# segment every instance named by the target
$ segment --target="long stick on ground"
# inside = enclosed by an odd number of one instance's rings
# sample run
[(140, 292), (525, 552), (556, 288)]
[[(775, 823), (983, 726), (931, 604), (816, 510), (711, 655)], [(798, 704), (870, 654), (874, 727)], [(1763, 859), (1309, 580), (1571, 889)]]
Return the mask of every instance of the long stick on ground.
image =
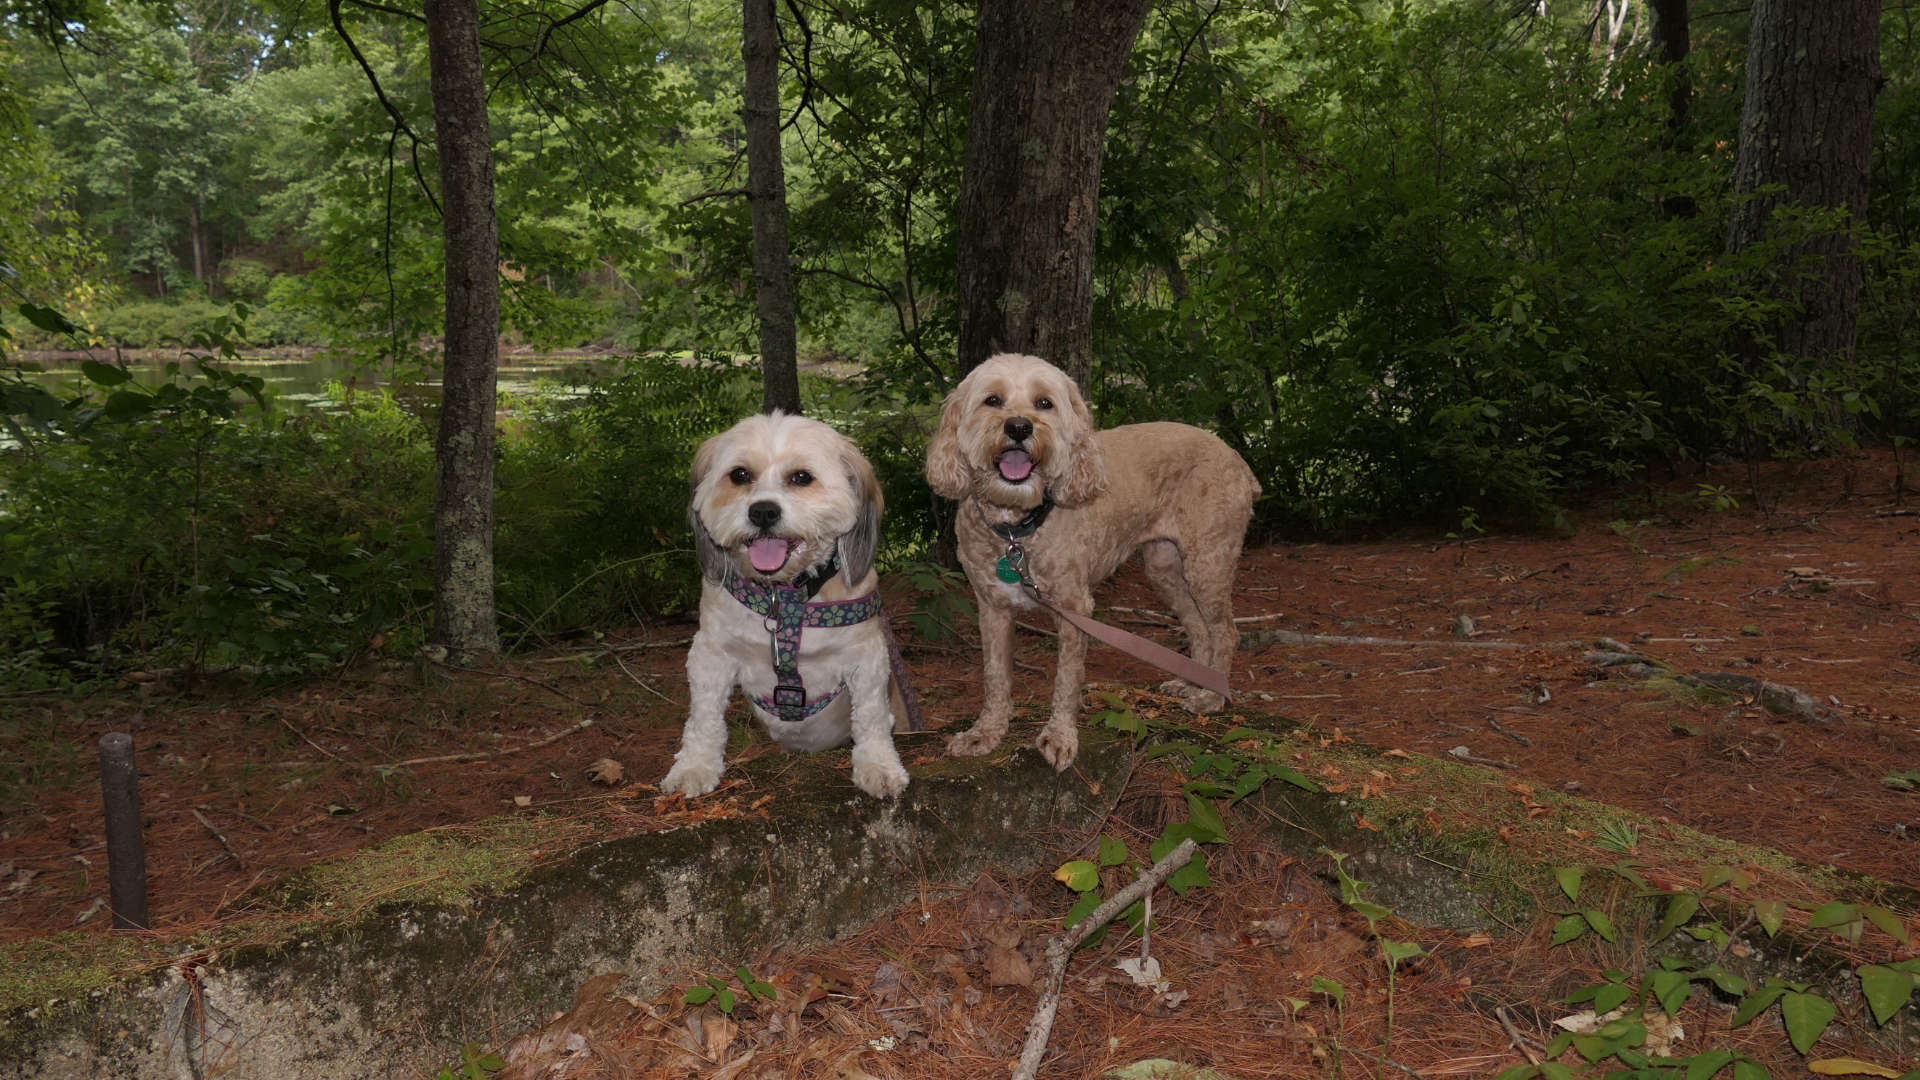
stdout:
[(1129, 885), (1103, 903), (1070, 930), (1051, 939), (1046, 950), (1048, 966), (1044, 990), (1034, 1016), (1029, 1025), (1027, 1039), (1012, 1075), (1012, 1080), (1033, 1080), (1050, 1037), (1069, 961), (1073, 953), (1090, 935), (1154, 889), (1169, 876), (1189, 862), (1197, 849), (1197, 843), (1190, 838), (1182, 842)]

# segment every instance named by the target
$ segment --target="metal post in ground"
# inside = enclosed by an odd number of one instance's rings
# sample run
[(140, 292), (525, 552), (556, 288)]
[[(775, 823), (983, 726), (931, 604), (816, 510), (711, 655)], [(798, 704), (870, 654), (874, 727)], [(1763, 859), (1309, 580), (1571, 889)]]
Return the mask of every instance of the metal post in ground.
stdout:
[(114, 929), (150, 929), (144, 850), (132, 737), (124, 732), (104, 734), (99, 743), (108, 858), (109, 899)]

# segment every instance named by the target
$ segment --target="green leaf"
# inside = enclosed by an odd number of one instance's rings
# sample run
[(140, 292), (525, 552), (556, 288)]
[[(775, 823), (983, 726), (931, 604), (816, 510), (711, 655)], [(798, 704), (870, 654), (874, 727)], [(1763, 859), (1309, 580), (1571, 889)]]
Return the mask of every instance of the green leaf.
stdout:
[(1293, 768), (1283, 765), (1270, 763), (1263, 768), (1269, 776), (1286, 782), (1309, 792), (1318, 792), (1322, 790), (1319, 784), (1311, 780)]
[(1753, 902), (1752, 907), (1755, 918), (1770, 938), (1775, 937), (1783, 925), (1788, 905), (1782, 900), (1759, 900)]
[(1861, 982), (1862, 993), (1868, 1002), (1877, 1025), (1883, 1026), (1912, 998), (1918, 979), (1914, 976), (1883, 965), (1865, 965), (1856, 970)]
[(1765, 1011), (1787, 991), (1786, 987), (1775, 984), (1754, 992), (1743, 998), (1730, 1024), (1731, 1027), (1741, 1027)]
[(1209, 887), (1213, 884), (1207, 872), (1205, 852), (1196, 850), (1190, 861), (1166, 879), (1166, 883), (1177, 895), (1184, 896), (1188, 889), (1196, 887)]
[(1097, 857), (1100, 866), (1107, 867), (1118, 865), (1126, 861), (1128, 854), (1123, 842), (1110, 836), (1103, 836), (1099, 839)]
[(1189, 812), (1189, 819), (1196, 831), (1196, 838), (1204, 842), (1225, 842), (1227, 838), (1224, 824), (1217, 810), (1210, 801), (1193, 794), (1187, 794), (1186, 799)]
[(730, 989), (721, 988), (716, 991), (715, 1002), (723, 1013), (730, 1015), (737, 1003), (737, 999)]
[(1717, 866), (1709, 869), (1703, 879), (1701, 892), (1708, 892), (1734, 879), (1734, 871), (1731, 867)]
[(1381, 939), (1380, 944), (1382, 952), (1390, 967), (1397, 966), (1399, 962), (1426, 954), (1417, 942), (1403, 942)]
[(1787, 992), (1781, 999), (1782, 1016), (1792, 1044), (1799, 1053), (1806, 1055), (1835, 1016), (1835, 1007), (1824, 998), (1812, 993)]
[(49, 333), (69, 335), (78, 335), (81, 329), (65, 315), (55, 309), (22, 302), (17, 309), (21, 315), (37, 328)]
[(1886, 909), (1876, 906), (1866, 906), (1861, 909), (1861, 913), (1865, 918), (1902, 945), (1910, 944), (1909, 936), (1903, 921), (1898, 915)]
[(1575, 1074), (1571, 1068), (1553, 1061), (1547, 1061), (1540, 1066), (1540, 1074), (1544, 1080), (1575, 1080)]
[(1769, 1071), (1757, 1062), (1748, 1058), (1739, 1058), (1734, 1065), (1733, 1080), (1772, 1080)]
[(713, 998), (715, 992), (712, 986), (701, 985), (689, 988), (683, 996), (683, 1004), (702, 1004)]
[(131, 375), (123, 368), (92, 359), (82, 360), (80, 367), (82, 374), (93, 383), (106, 387), (117, 386), (131, 381)]
[(1688, 995), (1692, 982), (1686, 973), (1674, 971), (1658, 971), (1653, 973), (1649, 981), (1649, 986), (1664, 1011), (1670, 1016), (1677, 1016)]
[(1577, 901), (1584, 870), (1582, 867), (1575, 866), (1571, 867), (1555, 867), (1554, 876), (1560, 888), (1570, 901)]
[(1842, 901), (1831, 901), (1816, 908), (1809, 916), (1809, 926), (1816, 928), (1829, 928), (1853, 921), (1860, 916), (1856, 905)]
[(1065, 915), (1064, 922), (1064, 928), (1072, 928), (1093, 912), (1102, 901), (1098, 893), (1093, 891), (1089, 891), (1082, 895), (1068, 910)]
[(1622, 984), (1610, 983), (1600, 987), (1595, 994), (1592, 1007), (1596, 1014), (1603, 1015), (1625, 1003), (1632, 995), (1632, 989)]
[(1669, 904), (1664, 917), (1653, 935), (1652, 942), (1658, 942), (1663, 940), (1688, 921), (1698, 912), (1700, 905), (1698, 897), (1690, 893), (1682, 893), (1674, 896)]
[(1075, 892), (1085, 893), (1095, 888), (1099, 882), (1099, 867), (1087, 860), (1073, 860), (1062, 865), (1055, 871), (1053, 876)]
[(1686, 1069), (1685, 1080), (1708, 1080), (1735, 1059), (1734, 1052), (1724, 1049), (1712, 1049), (1695, 1056), (1689, 1062)]
[(1313, 992), (1326, 994), (1338, 1003), (1344, 1001), (1345, 990), (1343, 985), (1337, 981), (1324, 976), (1313, 976), (1310, 986)]
[(1577, 939), (1586, 931), (1587, 923), (1579, 914), (1564, 916), (1556, 924), (1553, 931), (1550, 945), (1560, 945)]
[(109, 420), (124, 421), (151, 412), (154, 406), (154, 399), (149, 395), (127, 390), (117, 390), (108, 396), (103, 406), (103, 412)]
[(1596, 909), (1589, 909), (1580, 912), (1588, 924), (1604, 939), (1610, 943), (1617, 942), (1617, 935), (1609, 917), (1603, 912)]
[(1540, 1074), (1540, 1067), (1532, 1064), (1521, 1064), (1509, 1068), (1495, 1075), (1492, 1080), (1531, 1080)]

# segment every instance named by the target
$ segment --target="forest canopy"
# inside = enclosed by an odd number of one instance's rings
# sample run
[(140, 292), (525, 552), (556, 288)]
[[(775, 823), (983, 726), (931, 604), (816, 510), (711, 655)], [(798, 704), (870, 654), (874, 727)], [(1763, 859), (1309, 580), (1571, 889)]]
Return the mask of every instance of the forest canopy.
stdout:
[[(1148, 13), (1111, 106), (1099, 192), (1090, 395), (1105, 423), (1178, 418), (1218, 430), (1257, 470), (1267, 526), (1337, 532), (1421, 519), (1465, 531), (1491, 518), (1550, 524), (1573, 491), (1708, 457), (1800, 454), (1915, 434), (1920, 191), (1913, 8), (1883, 11), (1865, 213), (1772, 202), (1759, 240), (1729, 246), (1729, 223), (1750, 199), (1735, 186), (1751, 13), (1636, 0), (1163, 1)], [(335, 660), (418, 619), (420, 491), (431, 471), (432, 382), (443, 302), (434, 136), (422, 17), (386, 3), (0, 2), (0, 281), (8, 362), (42, 349), (184, 347), (237, 367), (255, 350), (296, 346), (354, 358), (399, 391), (322, 418), (162, 406), (126, 415), (158, 429), (17, 430), (0, 485), (0, 533), (15, 581), (0, 596), (0, 630), (48, 656), (94, 655), (111, 640), (189, 640), (196, 657), (277, 655), (320, 636)], [(577, 399), (527, 402), (502, 449), (500, 587), (521, 639), (682, 603), (679, 465), (700, 435), (755, 404), (752, 239), (744, 198), (739, 5), (690, 0), (660, 4), (483, 3), (506, 341), (544, 350), (587, 348), (628, 359)], [(957, 220), (977, 35), (970, 4), (795, 0), (778, 5), (784, 157), (802, 359), (850, 375), (808, 383), (808, 405), (862, 437), (888, 484), (895, 565), (916, 564), (939, 522), (916, 472), (927, 409), (958, 376)], [(1852, 347), (1800, 352), (1781, 344), (1806, 295), (1782, 284), (1825, 272), (1824, 237), (1859, 262), (1860, 303)], [(220, 595), (228, 622), (254, 611), (261, 640), (240, 643), (209, 614)], [(225, 529), (191, 558), (161, 540)], [(139, 526), (90, 521), (105, 506), (149, 514)], [(58, 552), (58, 570), (21, 571), (28, 554)], [(157, 493), (193, 486), (186, 517)], [(1676, 7), (1689, 49), (1669, 51)], [(91, 510), (71, 498), (84, 465)]]

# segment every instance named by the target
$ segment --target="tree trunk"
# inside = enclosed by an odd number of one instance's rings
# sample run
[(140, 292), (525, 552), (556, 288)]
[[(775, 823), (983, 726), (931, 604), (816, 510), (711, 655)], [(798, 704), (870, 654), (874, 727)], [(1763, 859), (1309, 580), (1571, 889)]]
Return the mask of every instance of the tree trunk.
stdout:
[[(1662, 148), (1670, 154), (1689, 145), (1687, 132), (1692, 96), (1692, 77), (1686, 61), (1691, 49), (1689, 0), (1649, 0), (1652, 14), (1651, 38), (1654, 62), (1666, 69), (1666, 77), (1672, 81), (1669, 91), (1669, 114), (1661, 142)], [(1687, 194), (1666, 194), (1661, 199), (1662, 214), (1669, 218), (1693, 218), (1698, 212), (1697, 202)]]
[(1091, 367), (1093, 264), (1099, 183), (1109, 110), (1132, 47), (1151, 5), (1150, 0), (1077, 0), (1040, 3), (1033, 0), (980, 0), (972, 105), (957, 216), (958, 356), (961, 375), (998, 350), (1029, 352), (1053, 361), (1085, 388)]
[(436, 443), (437, 477), (435, 504), (436, 565), (434, 637), (455, 664), (473, 664), (499, 652), (493, 585), (493, 464), (499, 310), (497, 224), (484, 73), (481, 61), (478, 9), (475, 0), (425, 0), (443, 213), (446, 303), (442, 401)]
[(196, 195), (188, 199), (189, 225), (194, 278), (211, 296), (212, 284), (207, 275), (203, 222), (201, 215), (201, 198)]
[(797, 377), (797, 338), (790, 258), (787, 205), (781, 147), (777, 24), (773, 0), (743, 0), (742, 52), (746, 76), (743, 116), (748, 157), (748, 196), (753, 236), (753, 259), (763, 377), (763, 411), (781, 409), (794, 414), (802, 412)]
[(1675, 69), (1669, 73), (1675, 79), (1669, 95), (1670, 110), (1667, 130), (1675, 136), (1685, 127), (1689, 114), (1692, 92), (1690, 78), (1682, 66), (1691, 50), (1689, 0), (1650, 0), (1652, 15), (1651, 38), (1655, 63)]
[[(1774, 209), (1782, 204), (1842, 208), (1857, 221), (1866, 211), (1872, 107), (1880, 81), (1878, 42), (1881, 0), (1756, 0), (1753, 9), (1735, 180), (1737, 203), (1729, 226), (1728, 249), (1737, 253), (1766, 236)], [(1837, 360), (1849, 359), (1854, 348), (1862, 270), (1845, 232), (1810, 239), (1785, 254), (1790, 274), (1810, 261), (1818, 271), (1787, 283), (1787, 296), (1800, 310), (1777, 327), (1776, 345), (1787, 353)], [(1769, 185), (1783, 185), (1783, 191), (1754, 194)]]

